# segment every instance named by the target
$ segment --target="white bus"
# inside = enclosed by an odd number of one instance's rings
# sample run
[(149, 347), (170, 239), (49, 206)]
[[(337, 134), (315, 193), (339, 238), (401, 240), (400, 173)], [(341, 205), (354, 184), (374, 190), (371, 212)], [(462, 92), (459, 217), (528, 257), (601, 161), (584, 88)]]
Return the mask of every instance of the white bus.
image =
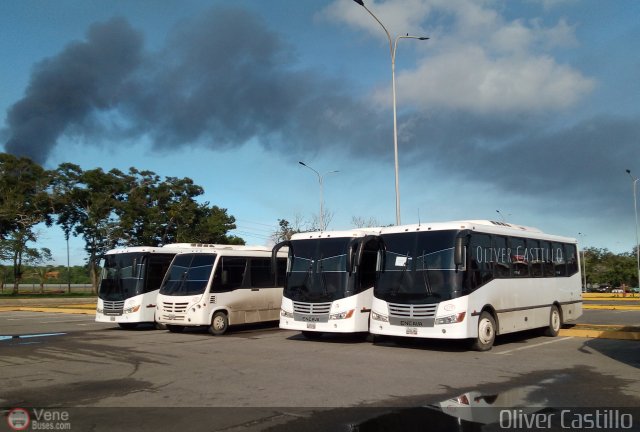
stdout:
[(579, 258), (575, 239), (544, 234), (539, 229), (492, 221), (463, 221), (382, 228), (380, 235), (384, 248), (372, 304), (370, 332), (376, 335), (458, 339), (472, 339), (474, 349), (482, 351), (492, 348), (496, 335), (534, 328), (546, 328), (545, 333), (551, 336), (557, 335), (562, 323), (577, 319), (582, 313), (581, 284)]
[(282, 295), (282, 285), (287, 256), (283, 253), (277, 264), (278, 271), (271, 273), (271, 248), (257, 246), (207, 245), (203, 244), (199, 250), (176, 255), (169, 268), (163, 281), (157, 298), (156, 321), (166, 325), (171, 332), (181, 332), (185, 327), (206, 326), (212, 335), (223, 335), (231, 325), (278, 320)]
[(280, 316), (280, 328), (301, 331), (304, 336), (311, 339), (320, 337), (324, 333), (343, 333), (368, 332), (371, 306), (379, 246), (378, 229), (373, 227), (348, 231), (332, 231), (301, 233), (293, 235), (291, 239), (278, 244), (273, 249), (274, 256), (283, 246), (288, 246), (288, 263)]
[(154, 247), (144, 246), (119, 248), (108, 251), (105, 255), (98, 292), (95, 321), (99, 322), (116, 323), (122, 328), (127, 329), (135, 328), (139, 323), (154, 323), (156, 306), (156, 299), (160, 285), (172, 259), (178, 252), (186, 250), (192, 245), (186, 244), (171, 244), (163, 247)]

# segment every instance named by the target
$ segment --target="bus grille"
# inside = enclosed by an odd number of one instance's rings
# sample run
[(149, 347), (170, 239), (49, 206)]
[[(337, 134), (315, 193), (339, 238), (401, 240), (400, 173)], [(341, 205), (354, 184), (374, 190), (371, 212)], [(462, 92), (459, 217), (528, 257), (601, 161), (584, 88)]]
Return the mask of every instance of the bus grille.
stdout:
[(187, 302), (182, 303), (162, 302), (162, 318), (166, 320), (184, 320), (188, 304)]
[(331, 306), (331, 302), (327, 303), (313, 303), (293, 302), (294, 309), (294, 313), (307, 314), (329, 314)]
[(188, 305), (188, 303), (187, 302), (181, 303), (163, 302), (162, 304), (162, 308), (163, 312), (172, 313), (185, 313), (187, 309)]
[(124, 306), (124, 300), (120, 301), (103, 301), (103, 311), (104, 315), (122, 315)]
[(388, 303), (389, 311), (390, 316), (405, 318), (430, 318), (435, 317), (436, 311), (439, 304), (416, 305), (404, 304)]

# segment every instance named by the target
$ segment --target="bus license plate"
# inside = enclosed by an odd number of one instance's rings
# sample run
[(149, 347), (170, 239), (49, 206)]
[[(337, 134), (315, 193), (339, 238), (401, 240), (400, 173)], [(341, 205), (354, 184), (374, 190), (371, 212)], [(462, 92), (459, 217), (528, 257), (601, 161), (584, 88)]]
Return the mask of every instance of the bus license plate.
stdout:
[(307, 329), (314, 329), (316, 328), (316, 324), (314, 323), (307, 323)]
[(406, 329), (406, 334), (409, 335), (418, 335), (417, 328), (413, 327), (409, 327), (407, 328)]
[(115, 317), (110, 317), (110, 321), (113, 322), (115, 322)]

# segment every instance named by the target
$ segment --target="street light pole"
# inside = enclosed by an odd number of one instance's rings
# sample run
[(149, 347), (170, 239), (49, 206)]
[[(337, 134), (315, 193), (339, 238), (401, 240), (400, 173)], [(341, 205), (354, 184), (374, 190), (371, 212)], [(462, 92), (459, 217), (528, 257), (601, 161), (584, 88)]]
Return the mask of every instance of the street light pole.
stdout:
[(395, 178), (396, 210), (396, 225), (401, 225), (400, 206), (399, 181), (398, 146), (397, 121), (396, 98), (395, 69), (395, 62), (397, 46), (399, 39), (409, 39), (426, 40), (430, 38), (426, 37), (422, 37), (406, 35), (402, 36), (397, 36), (393, 43), (390, 33), (384, 25), (366, 6), (363, 0), (353, 0), (358, 4), (364, 8), (380, 25), (383, 29), (388, 39), (391, 57), (392, 75), (393, 114), (394, 142), (394, 156)]
[(633, 182), (633, 196), (634, 202), (635, 224), (636, 246), (637, 263), (638, 283), (640, 286), (640, 244), (638, 230), (638, 221), (637, 198), (637, 184), (640, 179), (632, 175), (630, 170), (628, 168), (626, 171), (631, 178)]
[(586, 271), (586, 258), (584, 247), (584, 236), (586, 235), (580, 232), (577, 234), (582, 237), (581, 243), (581, 247), (583, 268), (583, 292), (587, 292)]
[(323, 179), (325, 175), (333, 173), (337, 173), (340, 171), (336, 170), (328, 172), (323, 175), (321, 175), (318, 171), (301, 161), (299, 161), (299, 164), (310, 169), (317, 175), (320, 189), (320, 216), (319, 214), (320, 231), (325, 231), (324, 220), (323, 185)]

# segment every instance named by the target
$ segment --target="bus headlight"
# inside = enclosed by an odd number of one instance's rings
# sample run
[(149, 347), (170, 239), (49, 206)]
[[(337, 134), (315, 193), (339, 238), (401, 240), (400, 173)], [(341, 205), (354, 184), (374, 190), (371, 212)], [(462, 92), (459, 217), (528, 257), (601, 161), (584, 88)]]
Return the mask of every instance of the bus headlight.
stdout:
[(101, 314), (103, 313), (103, 309), (99, 308), (97, 308), (96, 311), (97, 313)]
[(385, 322), (389, 322), (389, 320), (387, 316), (379, 314), (374, 311), (371, 311), (371, 317), (373, 320)]
[(329, 317), (330, 320), (334, 320), (347, 319), (352, 317), (354, 311), (353, 309), (348, 311), (335, 314), (331, 314)]
[(461, 312), (461, 313), (450, 315), (444, 317), (436, 318), (435, 323), (436, 325), (440, 325), (458, 323), (463, 321), (465, 317), (466, 313), (467, 312)]
[(281, 309), (281, 316), (287, 318), (293, 318), (294, 316), (292, 312), (285, 311), (284, 309)]
[(123, 313), (133, 313), (137, 312), (140, 308), (140, 305), (136, 305), (136, 306), (131, 307), (124, 309), (123, 308)]

